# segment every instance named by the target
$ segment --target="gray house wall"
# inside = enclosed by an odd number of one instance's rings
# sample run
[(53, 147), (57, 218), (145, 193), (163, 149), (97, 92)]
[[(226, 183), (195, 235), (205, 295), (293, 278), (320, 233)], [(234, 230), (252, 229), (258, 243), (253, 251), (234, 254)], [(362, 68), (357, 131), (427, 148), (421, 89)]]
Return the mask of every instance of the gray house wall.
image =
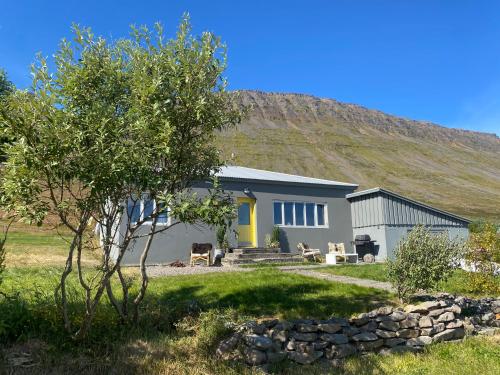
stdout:
[[(348, 251), (352, 251), (351, 241), (353, 233), (352, 229), (350, 205), (345, 196), (353, 192), (356, 187), (333, 186), (314, 184), (297, 184), (257, 181), (237, 181), (221, 179), (224, 190), (234, 197), (248, 197), (256, 199), (256, 228), (257, 246), (263, 247), (265, 243), (265, 236), (273, 229), (273, 200), (321, 203), (327, 204), (328, 228), (304, 228), (282, 227), (281, 247), (283, 252), (297, 252), (296, 247), (299, 242), (305, 242), (313, 248), (319, 248), (325, 254), (328, 250), (327, 242), (344, 242)], [(156, 235), (153, 241), (148, 258), (148, 264), (164, 264), (177, 260), (188, 261), (191, 244), (209, 242), (215, 245), (215, 233), (213, 229), (205, 226), (196, 226), (180, 223), (163, 233)], [(126, 265), (134, 265), (139, 263), (139, 258), (146, 239), (142, 237), (130, 245), (123, 259), (122, 263)], [(209, 184), (200, 184), (191, 189), (201, 195), (206, 194)], [(139, 230), (139, 234), (146, 234), (149, 229), (149, 225), (143, 225)], [(237, 246), (236, 241), (233, 237), (232, 246)], [(249, 194), (244, 193), (245, 188), (249, 190)], [(234, 230), (237, 221), (235, 219)]]
[(377, 261), (392, 258), (399, 242), (406, 237), (409, 231), (417, 224), (425, 225), (436, 231), (447, 233), (451, 240), (466, 239), (468, 235), (468, 221), (410, 200), (388, 194), (383, 191), (376, 191), (372, 193), (347, 198), (351, 203), (351, 211), (353, 219), (353, 235), (369, 234), (372, 240), (376, 241), (375, 245)]

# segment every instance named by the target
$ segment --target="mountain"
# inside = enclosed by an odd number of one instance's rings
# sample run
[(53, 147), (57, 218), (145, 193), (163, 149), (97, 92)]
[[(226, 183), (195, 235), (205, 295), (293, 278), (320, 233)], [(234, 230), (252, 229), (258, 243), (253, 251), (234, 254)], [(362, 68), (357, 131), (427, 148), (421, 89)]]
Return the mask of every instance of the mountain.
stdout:
[(484, 217), (500, 221), (500, 139), (497, 135), (443, 127), (427, 122), (411, 120), (364, 108), (360, 106), (301, 94), (268, 93), (256, 91), (238, 91), (234, 93), (237, 103), (248, 110), (245, 120), (237, 127), (219, 134), (218, 143), (229, 163), (238, 165), (321, 178), (358, 183), (362, 189), (380, 186), (439, 208), (470, 218)]

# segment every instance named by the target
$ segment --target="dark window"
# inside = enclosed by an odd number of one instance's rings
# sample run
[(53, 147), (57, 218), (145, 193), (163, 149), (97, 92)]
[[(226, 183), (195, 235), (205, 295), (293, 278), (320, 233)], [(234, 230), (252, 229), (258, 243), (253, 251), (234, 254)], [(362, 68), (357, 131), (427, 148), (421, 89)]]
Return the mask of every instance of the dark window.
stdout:
[(165, 204), (161, 203), (158, 206), (158, 210), (160, 213), (159, 212), (157, 223), (160, 224), (167, 224), (168, 222), (168, 212), (165, 206)]
[(322, 204), (317, 204), (317, 224), (318, 226), (322, 226), (325, 225), (325, 212), (324, 205)]
[(150, 199), (146, 199), (142, 202), (144, 202), (143, 215), (143, 219), (147, 221), (151, 221), (151, 220), (150, 216), (153, 214), (154, 208), (154, 201)]
[(238, 210), (238, 224), (241, 225), (250, 225), (250, 205), (248, 202), (244, 202), (239, 205)]
[(135, 200), (129, 199), (128, 204), (127, 211), (129, 218), (130, 216), (131, 223), (135, 223), (140, 220), (141, 206), (141, 201), (139, 200)]
[(295, 203), (295, 225), (299, 226), (303, 226), (304, 224), (304, 203)]
[(273, 207), (274, 205), (274, 223), (275, 225), (279, 225), (283, 224), (282, 217), (282, 202), (274, 202)]
[(284, 202), (284, 215), (285, 225), (293, 225), (293, 209), (294, 203), (292, 202)]
[(309, 226), (314, 226), (315, 224), (315, 216), (314, 212), (315, 208), (315, 204), (313, 203), (306, 203), (306, 225)]

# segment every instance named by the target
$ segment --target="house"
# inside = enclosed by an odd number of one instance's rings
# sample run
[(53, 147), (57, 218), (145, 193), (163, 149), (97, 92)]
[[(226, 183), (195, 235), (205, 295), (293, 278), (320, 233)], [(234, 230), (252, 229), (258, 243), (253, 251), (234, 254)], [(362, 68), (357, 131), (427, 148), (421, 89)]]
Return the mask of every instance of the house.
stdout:
[(350, 202), (353, 233), (354, 237), (367, 234), (375, 241), (375, 254), (377, 259), (383, 260), (392, 257), (399, 242), (416, 224), (422, 224), (430, 227), (430, 232), (441, 233), (446, 233), (450, 239), (466, 239), (468, 235), (468, 225), (470, 221), (461, 217), (402, 196), (382, 188), (371, 189), (347, 194), (346, 198)]
[[(264, 247), (266, 234), (271, 233), (273, 226), (278, 225), (281, 229), (280, 245), (283, 252), (290, 253), (296, 252), (297, 243), (304, 242), (327, 253), (328, 242), (344, 243), (347, 252), (354, 252), (353, 233), (370, 234), (377, 245), (377, 259), (383, 259), (392, 253), (394, 236), (405, 234), (404, 230), (391, 234), (387, 228), (392, 228), (392, 221), (375, 219), (371, 219), (371, 211), (372, 203), (367, 203), (366, 209), (352, 209), (364, 201), (370, 202), (371, 195), (358, 195), (364, 192), (355, 193), (357, 184), (320, 179), (236, 166), (226, 166), (217, 175), (225, 191), (233, 197), (238, 206), (238, 217), (234, 221), (232, 230), (239, 235), (231, 237), (231, 244), (235, 247)], [(156, 235), (150, 249), (148, 258), (150, 264), (165, 264), (176, 260), (187, 261), (192, 243), (215, 243), (215, 230), (206, 226), (181, 224)], [(142, 237), (131, 244), (122, 261), (123, 264), (137, 264), (146, 239)], [(455, 222), (460, 226), (461, 234), (465, 234), (468, 221), (421, 204), (411, 201), (429, 215), (438, 214), (443, 218), (456, 218)], [(133, 221), (153, 210), (155, 202), (146, 200), (135, 211), (130, 213)], [(192, 190), (202, 196), (210, 186), (210, 182), (201, 182), (193, 185)], [(159, 226), (173, 219), (166, 214), (159, 219)], [(148, 226), (146, 222), (139, 230), (139, 234), (147, 234)], [(403, 229), (406, 230), (419, 221), (421, 217), (417, 217)], [(371, 221), (365, 223), (363, 217), (369, 217)], [(450, 235), (454, 235), (456, 231), (450, 231)]]

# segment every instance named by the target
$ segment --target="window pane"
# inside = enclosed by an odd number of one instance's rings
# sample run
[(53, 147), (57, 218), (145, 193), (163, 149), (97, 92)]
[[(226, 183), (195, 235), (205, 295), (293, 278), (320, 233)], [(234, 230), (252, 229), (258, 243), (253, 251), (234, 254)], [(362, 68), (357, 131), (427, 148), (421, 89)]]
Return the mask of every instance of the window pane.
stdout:
[(293, 225), (293, 209), (294, 203), (292, 202), (285, 202), (284, 205), (284, 209), (285, 225)]
[(304, 224), (304, 203), (295, 203), (295, 225), (299, 226), (303, 226)]
[(166, 208), (165, 210), (165, 205), (164, 203), (160, 203), (158, 206), (158, 210), (161, 212), (158, 216), (158, 218), (157, 223), (162, 224), (167, 224), (168, 220), (168, 212)]
[(141, 201), (139, 200), (135, 200), (129, 199), (127, 209), (127, 213), (128, 215), (131, 219), (131, 223), (136, 223), (140, 218), (140, 212), (141, 208), (140, 205)]
[(306, 220), (307, 226), (313, 226), (315, 225), (314, 212), (315, 208), (315, 204), (313, 203), (306, 203)]
[(143, 215), (143, 219), (147, 221), (151, 221), (152, 220), (148, 218), (152, 215), (154, 208), (154, 201), (150, 199), (145, 199), (144, 202)]
[(238, 210), (238, 224), (241, 225), (250, 225), (250, 206), (248, 202), (244, 202), (239, 205)]
[(282, 203), (280, 202), (274, 202), (274, 224), (277, 225), (281, 225), (282, 223)]
[(319, 226), (324, 225), (325, 225), (324, 209), (324, 205), (322, 204), (318, 204), (317, 207), (317, 212), (318, 224)]

